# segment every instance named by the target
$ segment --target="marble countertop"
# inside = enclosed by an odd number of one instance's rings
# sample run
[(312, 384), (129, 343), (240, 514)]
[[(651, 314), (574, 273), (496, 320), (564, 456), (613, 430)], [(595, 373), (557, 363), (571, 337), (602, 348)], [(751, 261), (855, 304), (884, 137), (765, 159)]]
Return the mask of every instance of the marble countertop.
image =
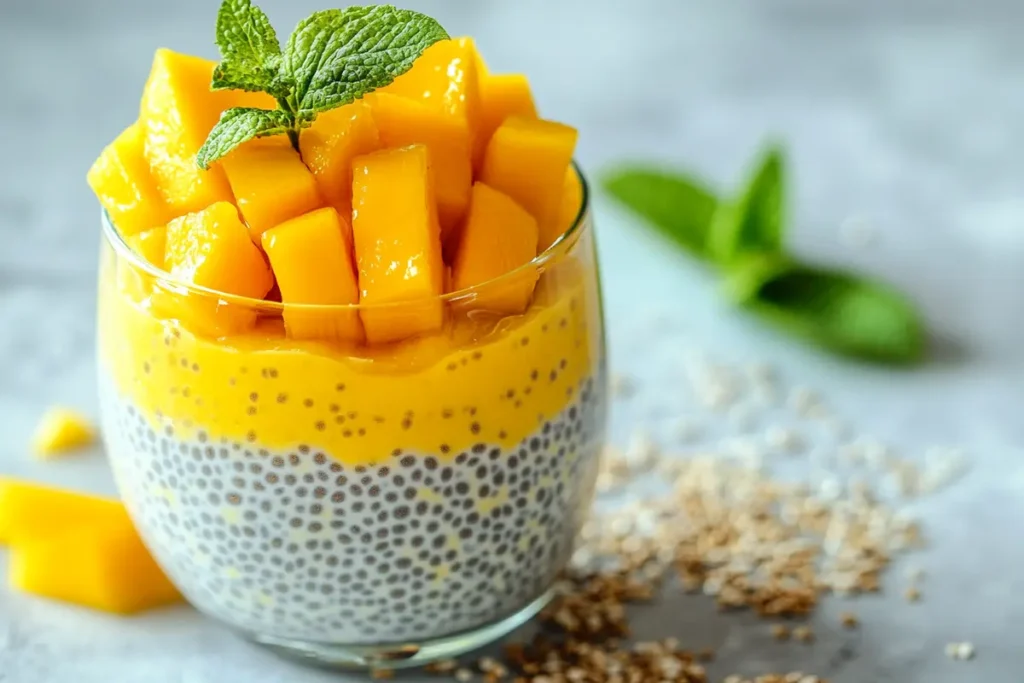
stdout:
[[(613, 410), (612, 438), (624, 442), (638, 425), (657, 434), (666, 413), (690, 410), (693, 402), (673, 369), (681, 356), (703, 348), (728, 363), (770, 362), (790, 383), (818, 387), (858, 430), (879, 437), (907, 458), (920, 458), (930, 445), (954, 444), (965, 450), (971, 470), (947, 489), (914, 504), (931, 543), (913, 562), (927, 570), (922, 602), (909, 606), (898, 596), (905, 582), (897, 567), (888, 596), (826, 605), (815, 618), (818, 643), (780, 645), (751, 616), (717, 614), (708, 599), (692, 596), (636, 611), (638, 636), (676, 636), (687, 646), (719, 649), (714, 675), (800, 669), (846, 683), (1018, 679), (1024, 662), (1024, 644), (1015, 628), (1024, 622), (1024, 344), (1024, 166), (1014, 148), (1024, 137), (1024, 46), (1019, 35), (1024, 6), (1005, 0), (944, 1), (654, 0), (626, 4), (611, 0), (408, 1), (408, 5), (436, 14), (452, 32), (474, 34), (494, 69), (527, 71), (544, 113), (580, 126), (579, 159), (591, 171), (624, 156), (684, 163), (720, 183), (732, 183), (759, 142), (770, 135), (788, 140), (795, 181), (793, 240), (803, 255), (876, 273), (906, 289), (922, 305), (935, 335), (933, 359), (919, 370), (896, 372), (839, 361), (801, 347), (724, 307), (709, 277), (600, 199), (596, 205), (613, 367), (638, 379), (640, 394)], [(83, 173), (102, 146), (133, 117), (151, 53), (157, 45), (208, 54), (215, 0), (3, 1), (0, 7), (0, 140), (6, 156), (0, 168), (0, 449), (0, 472), (113, 493), (112, 481), (99, 451), (46, 466), (29, 458), (27, 444), (34, 422), (47, 405), (58, 401), (96, 414), (93, 345), (98, 216)], [(15, 683), (130, 681), (134, 683), (260, 683), (338, 680), (336, 676), (293, 667), (255, 649), (184, 607), (124, 621), (2, 591), (0, 595), (0, 681)], [(264, 3), (275, 23), (286, 27), (315, 7), (314, 1)], [(851, 219), (869, 224), (876, 239), (869, 247), (853, 248), (843, 237)], [(949, 641), (972, 641), (977, 659), (954, 663), (942, 653)], [(864, 625), (857, 633), (839, 629), (837, 614), (853, 607)]]

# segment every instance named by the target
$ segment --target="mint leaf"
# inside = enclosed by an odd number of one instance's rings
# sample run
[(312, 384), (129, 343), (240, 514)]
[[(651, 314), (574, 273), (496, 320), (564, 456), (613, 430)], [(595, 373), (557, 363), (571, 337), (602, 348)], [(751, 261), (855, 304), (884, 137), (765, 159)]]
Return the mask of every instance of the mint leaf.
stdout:
[(216, 27), (216, 41), (223, 60), (215, 67), (211, 89), (239, 89), (249, 91), (266, 91), (276, 96), (282, 96), (287, 94), (277, 81), (281, 60), (281, 48), (276, 34), (265, 13), (248, 0), (224, 0), (218, 12)]
[(883, 284), (846, 272), (808, 266), (797, 263), (781, 255), (761, 255), (738, 260), (727, 274), (726, 289), (734, 301), (788, 332), (826, 348), (846, 355), (882, 362), (905, 365), (921, 359), (925, 346), (923, 322), (915, 308), (905, 297)]
[(617, 201), (645, 219), (662, 234), (697, 256), (702, 256), (707, 233), (718, 203), (714, 195), (700, 183), (685, 176), (652, 168), (627, 165), (606, 175), (603, 180), (603, 188)]
[(267, 110), (256, 108), (232, 108), (224, 112), (197, 154), (197, 164), (204, 169), (208, 169), (210, 165), (246, 141), (256, 138), (285, 134), (291, 129), (292, 119), (288, 113), (280, 110)]
[(300, 125), (308, 125), (318, 113), (344, 105), (378, 88), (383, 87), (408, 70), (425, 49), (448, 36), (444, 29), (433, 19), (417, 12), (385, 5), (327, 10), (315, 13), (298, 24), (288, 41), (284, 54), (284, 69), (291, 77), (295, 88), (288, 98)]
[(741, 194), (737, 200), (721, 204), (712, 222), (706, 247), (708, 254), (718, 262), (727, 263), (741, 254), (756, 252), (777, 252), (782, 250), (784, 231), (785, 168), (781, 149), (773, 144), (763, 152)]

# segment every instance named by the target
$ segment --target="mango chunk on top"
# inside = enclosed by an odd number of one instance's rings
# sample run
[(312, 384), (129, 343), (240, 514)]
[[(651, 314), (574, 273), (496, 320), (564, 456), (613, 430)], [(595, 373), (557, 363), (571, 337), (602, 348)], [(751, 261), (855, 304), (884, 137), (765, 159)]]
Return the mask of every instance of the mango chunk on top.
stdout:
[(108, 526), (121, 519), (124, 513), (123, 505), (118, 501), (80, 493), (57, 489), (42, 485), (8, 478), (0, 478), (0, 545), (7, 544), (15, 545), (38, 538), (48, 538), (62, 534), (74, 528)]
[[(167, 225), (165, 268), (176, 279), (213, 290), (261, 300), (274, 284), (273, 275), (260, 250), (252, 241), (234, 206), (226, 202), (219, 202), (201, 211), (183, 216), (172, 221)], [(198, 331), (217, 335), (234, 333), (250, 327), (255, 320), (256, 311), (236, 302), (222, 303), (215, 297), (198, 293), (168, 293), (160, 299), (170, 310), (170, 314)]]
[(538, 116), (528, 79), (522, 74), (480, 75), (480, 122), (474, 150), (474, 165), (479, 170), (487, 145), (497, 128), (512, 115), (535, 120)]
[(315, 178), (321, 195), (340, 215), (347, 223), (351, 218), (352, 161), (357, 157), (380, 149), (378, 129), (369, 105), (364, 100), (358, 100), (347, 105), (319, 114), (310, 127), (300, 133), (300, 150), (302, 159)]
[(216, 166), (204, 171), (198, 168), (195, 160), (196, 154), (224, 110), (233, 107), (256, 107), (272, 109), (277, 105), (269, 95), (231, 90), (211, 91), (210, 84), (215, 63), (204, 59), (161, 49), (156, 52), (150, 74), (141, 99), (139, 124), (142, 131), (144, 150), (156, 183), (174, 216), (199, 211), (218, 201), (231, 201), (232, 194), (222, 169)]
[(403, 147), (420, 143), (427, 147), (442, 233), (442, 242), (446, 242), (466, 212), (472, 179), (470, 131), (455, 118), (420, 101), (382, 92), (372, 93), (365, 98), (372, 108), (383, 146), (389, 148)]
[(443, 291), (444, 265), (442, 260), (440, 234), (429, 170), (427, 148), (421, 144), (405, 148), (383, 151), (357, 158), (354, 163), (353, 182), (353, 230), (361, 303), (368, 307), (361, 310), (367, 343), (389, 342), (440, 329), (443, 322), (443, 306), (439, 296)]
[(574, 226), (582, 208), (583, 196), (582, 183), (575, 167), (570, 165), (566, 171), (557, 220), (546, 225), (540, 234), (538, 242), (538, 253), (547, 249), (563, 234)]
[(472, 148), (479, 122), (480, 100), (478, 67), (481, 62), (472, 38), (455, 38), (435, 43), (424, 52), (409, 71), (399, 77), (380, 91), (422, 101), (430, 106), (451, 116), (465, 128)]
[(79, 413), (65, 408), (53, 407), (45, 413), (37, 427), (33, 440), (33, 449), (37, 457), (48, 459), (92, 444), (96, 441), (97, 433), (91, 422)]
[(521, 313), (528, 307), (539, 272), (531, 268), (509, 275), (514, 270), (531, 261), (537, 253), (538, 226), (536, 220), (512, 199), (478, 181), (473, 187), (468, 217), (462, 232), (452, 265), (451, 288), (455, 291), (482, 284), (503, 276), (501, 280), (483, 286), (469, 305), (473, 308), (485, 309), (507, 315)]
[[(294, 218), (262, 234), (262, 244), (275, 274), (284, 304), (358, 304), (359, 290), (352, 255), (351, 230), (346, 220), (331, 206)], [(357, 310), (309, 310), (285, 307), (284, 320), (288, 336), (295, 338), (333, 340), (362, 341), (363, 333)]]
[(495, 132), (488, 144), (479, 176), (479, 180), (508, 195), (535, 217), (543, 234), (552, 229), (551, 224), (557, 222), (566, 171), (570, 165), (577, 138), (577, 131), (568, 126), (550, 121), (513, 116), (507, 119)]
[(237, 202), (238, 209), (248, 226), (254, 242), (258, 242), (263, 232), (281, 223), (322, 206), (316, 180), (285, 136), (277, 136), (252, 140), (241, 145), (220, 161)]
[(105, 148), (89, 170), (87, 176), (88, 182), (120, 234), (127, 236), (166, 223), (172, 216), (150, 172), (149, 164), (144, 155), (143, 144), (143, 131), (138, 123), (134, 123), (125, 130), (109, 145)]

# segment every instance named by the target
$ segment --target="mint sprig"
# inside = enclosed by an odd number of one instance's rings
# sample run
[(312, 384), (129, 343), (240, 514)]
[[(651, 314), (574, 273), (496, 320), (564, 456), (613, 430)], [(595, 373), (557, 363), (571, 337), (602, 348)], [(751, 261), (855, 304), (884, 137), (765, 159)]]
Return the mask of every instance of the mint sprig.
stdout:
[(223, 0), (217, 19), (216, 41), (223, 58), (214, 71), (211, 88), (266, 92), (277, 100), (278, 110), (233, 108), (224, 112), (197, 154), (197, 164), (204, 169), (250, 138), (287, 134), (297, 149), (299, 132), (312, 124), (318, 114), (348, 104), (376, 89), (386, 86), (409, 69), (428, 47), (449, 36), (436, 20), (420, 13), (387, 5), (326, 10), (315, 13), (298, 23), (283, 51), (274, 30), (265, 14), (248, 0)]
[(785, 158), (781, 148), (773, 144), (762, 151), (746, 183), (734, 197), (718, 198), (700, 182), (685, 175), (631, 164), (612, 171), (604, 179), (604, 188), (613, 198), (647, 220), (650, 225), (698, 258), (723, 272), (725, 294), (736, 304), (798, 338), (840, 354), (878, 362), (907, 364), (920, 360), (925, 350), (925, 328), (919, 312), (906, 297), (885, 284), (849, 272), (804, 264), (787, 252), (785, 243), (786, 177)]

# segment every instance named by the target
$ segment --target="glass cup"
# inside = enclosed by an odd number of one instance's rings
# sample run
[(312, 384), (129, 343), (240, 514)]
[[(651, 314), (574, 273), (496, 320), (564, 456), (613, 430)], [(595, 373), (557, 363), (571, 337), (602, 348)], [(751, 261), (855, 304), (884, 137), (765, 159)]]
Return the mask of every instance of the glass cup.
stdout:
[[(472, 650), (523, 623), (544, 606), (591, 503), (606, 419), (605, 342), (593, 231), (585, 181), (577, 168), (583, 199), (573, 227), (533, 262), (488, 283), (429, 302), (372, 306), (296, 306), (242, 298), (183, 284), (138, 257), (104, 216), (99, 293), (99, 386), (105, 442), (120, 492), (145, 542), (168, 575), (195, 607), (253, 640), (287, 654), (335, 665), (400, 667)], [(443, 331), (385, 346), (352, 345), (308, 330), (329, 331), (347, 316), (413, 316), (417, 305), (443, 305), (446, 319)], [(487, 304), (535, 284), (533, 303), (523, 315), (503, 316), (489, 312)]]

